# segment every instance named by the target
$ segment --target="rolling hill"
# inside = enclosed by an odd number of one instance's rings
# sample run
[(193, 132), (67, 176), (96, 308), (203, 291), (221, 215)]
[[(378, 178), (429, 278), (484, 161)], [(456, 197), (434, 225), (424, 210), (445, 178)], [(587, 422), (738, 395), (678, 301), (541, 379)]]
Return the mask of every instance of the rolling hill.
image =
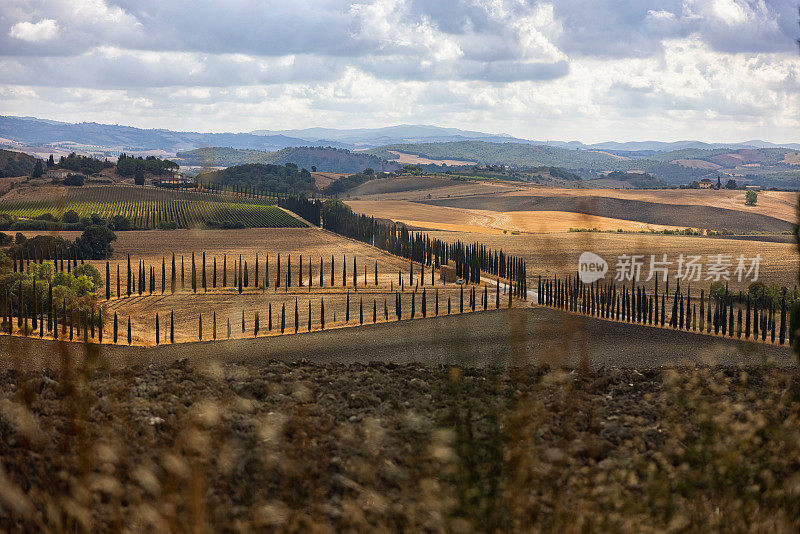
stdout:
[(410, 154), (434, 160), (466, 160), (488, 165), (504, 164), (519, 168), (542, 166), (560, 167), (576, 172), (585, 178), (594, 178), (612, 171), (647, 173), (671, 185), (681, 185), (707, 177), (715, 178), (720, 175), (724, 181), (731, 177), (739, 182), (766, 186), (796, 189), (800, 187), (800, 158), (795, 158), (796, 150), (789, 148), (741, 148), (734, 150), (722, 148), (711, 149), (684, 148), (674, 151), (649, 154), (645, 157), (628, 157), (606, 151), (562, 148), (558, 147), (517, 143), (492, 143), (474, 140), (457, 142), (406, 144), (391, 145), (364, 151), (370, 154), (392, 160), (398, 158), (398, 154)]
[(37, 159), (27, 154), (18, 152), (5, 150), (0, 150), (0, 177), (7, 177), (28, 176), (33, 170)]
[(392, 171), (400, 166), (374, 155), (361, 152), (354, 152), (344, 149), (328, 147), (306, 147), (289, 147), (273, 152), (268, 152), (217, 147), (208, 147), (185, 152), (179, 152), (176, 159), (183, 165), (214, 167), (223, 167), (254, 163), (284, 165), (288, 163), (294, 163), (299, 167), (311, 170), (313, 166), (320, 172), (353, 173), (360, 172), (367, 168), (371, 168), (376, 171)]

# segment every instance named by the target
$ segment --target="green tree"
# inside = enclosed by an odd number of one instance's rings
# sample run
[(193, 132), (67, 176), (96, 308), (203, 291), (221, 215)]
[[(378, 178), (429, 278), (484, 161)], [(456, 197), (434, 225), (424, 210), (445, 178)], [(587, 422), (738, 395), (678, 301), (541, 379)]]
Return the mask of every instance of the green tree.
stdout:
[(758, 195), (757, 191), (751, 190), (747, 190), (745, 196), (745, 205), (749, 205), (752, 206), (757, 204)]
[(41, 160), (37, 160), (36, 162), (31, 176), (34, 178), (40, 178), (44, 173), (43, 165), (42, 164)]

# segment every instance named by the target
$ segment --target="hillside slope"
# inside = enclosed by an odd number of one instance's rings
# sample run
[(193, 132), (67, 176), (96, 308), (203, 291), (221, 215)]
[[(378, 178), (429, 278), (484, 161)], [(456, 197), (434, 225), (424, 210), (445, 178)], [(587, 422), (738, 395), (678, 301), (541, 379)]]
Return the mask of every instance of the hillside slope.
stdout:
[(371, 168), (376, 171), (392, 171), (400, 166), (383, 158), (371, 154), (330, 147), (289, 147), (273, 152), (268, 152), (220, 147), (209, 147), (178, 153), (178, 157), (183, 165), (210, 166), (229, 166), (254, 163), (284, 165), (292, 162), (300, 168), (310, 169), (315, 166), (319, 172), (353, 173)]
[(7, 177), (28, 176), (33, 170), (37, 159), (27, 154), (6, 150), (0, 150), (0, 177)]

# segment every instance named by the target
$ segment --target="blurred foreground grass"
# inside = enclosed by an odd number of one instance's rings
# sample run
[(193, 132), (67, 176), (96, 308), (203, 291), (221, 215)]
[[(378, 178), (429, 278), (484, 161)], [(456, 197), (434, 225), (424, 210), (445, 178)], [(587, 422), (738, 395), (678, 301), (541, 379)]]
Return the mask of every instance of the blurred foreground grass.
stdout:
[(796, 532), (800, 526), (800, 407), (796, 371), (770, 368), (689, 368), (670, 370), (556, 370), (532, 368), (470, 370), (421, 366), (285, 364), (277, 361), (260, 367), (206, 365), (196, 368), (180, 361), (169, 366), (118, 371), (7, 373), (0, 378), (0, 529), (7, 531), (112, 531), (203, 532), (387, 530), (420, 531), (739, 531)]

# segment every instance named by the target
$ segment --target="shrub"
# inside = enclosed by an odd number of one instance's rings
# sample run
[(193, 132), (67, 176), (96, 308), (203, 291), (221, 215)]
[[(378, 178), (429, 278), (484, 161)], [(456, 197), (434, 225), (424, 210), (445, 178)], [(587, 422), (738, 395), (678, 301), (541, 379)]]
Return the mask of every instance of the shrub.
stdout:
[(745, 196), (745, 205), (751, 205), (749, 206), (756, 205), (757, 203), (758, 194), (756, 191), (752, 190), (747, 190)]
[(63, 222), (68, 223), (75, 223), (79, 222), (79, 216), (77, 212), (73, 210), (68, 210), (70, 211), (65, 212), (62, 218)]
[(69, 174), (63, 181), (64, 185), (71, 186), (83, 186), (86, 178), (84, 175), (76, 174)]

